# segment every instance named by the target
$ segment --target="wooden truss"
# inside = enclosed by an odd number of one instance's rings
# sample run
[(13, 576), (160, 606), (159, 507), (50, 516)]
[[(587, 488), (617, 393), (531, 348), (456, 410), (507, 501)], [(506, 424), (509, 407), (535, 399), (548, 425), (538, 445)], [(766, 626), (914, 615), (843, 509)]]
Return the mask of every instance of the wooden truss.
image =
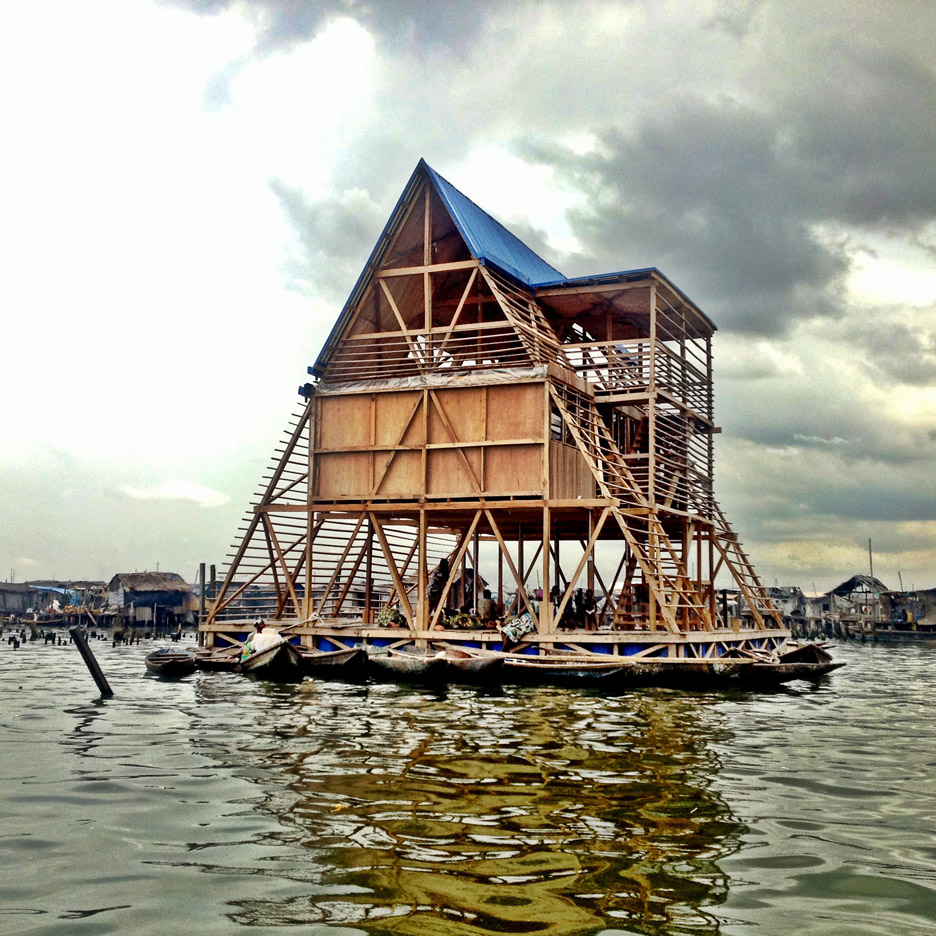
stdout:
[[(209, 625), (261, 616), (333, 627), (389, 625), (418, 637), (437, 632), (450, 608), (475, 607), (485, 580), (506, 612), (529, 613), (542, 640), (580, 623), (576, 591), (590, 588), (601, 601), (603, 621), (613, 634), (681, 637), (695, 631), (777, 631), (783, 624), (713, 495), (712, 324), (657, 271), (531, 289), (473, 255), (429, 176), (415, 177), (315, 367), (306, 402), (290, 423), (254, 502), (210, 608)], [(714, 582), (721, 573), (744, 596), (744, 622), (726, 620)], [(429, 578), (445, 559), (449, 575), (437, 574), (430, 600)], [(538, 602), (538, 589), (557, 598)]]

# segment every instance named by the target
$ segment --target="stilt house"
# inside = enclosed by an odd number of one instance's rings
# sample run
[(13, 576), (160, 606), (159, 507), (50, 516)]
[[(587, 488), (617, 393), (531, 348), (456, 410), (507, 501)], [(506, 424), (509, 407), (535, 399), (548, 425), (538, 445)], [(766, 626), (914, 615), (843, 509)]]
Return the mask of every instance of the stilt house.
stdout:
[[(711, 657), (733, 647), (773, 648), (789, 635), (713, 495), (712, 321), (656, 268), (567, 279), (421, 160), (410, 179), (300, 392), (305, 401), (286, 431), (203, 628), (209, 642), (247, 630), (237, 599), (249, 588), (265, 595), (264, 617), (294, 624), (307, 645), (396, 640), (463, 639), (497, 647), (498, 632), (449, 632), (445, 625), (451, 595), (474, 568), (488, 580), (506, 615), (528, 613), (536, 628), (526, 641), (533, 650), (570, 648), (643, 656)], [(602, 629), (585, 631), (573, 615), (575, 590), (591, 588), (602, 604)], [(745, 618), (726, 619), (713, 586), (719, 572), (744, 595)], [(449, 571), (430, 598), (429, 579), (444, 557)]]

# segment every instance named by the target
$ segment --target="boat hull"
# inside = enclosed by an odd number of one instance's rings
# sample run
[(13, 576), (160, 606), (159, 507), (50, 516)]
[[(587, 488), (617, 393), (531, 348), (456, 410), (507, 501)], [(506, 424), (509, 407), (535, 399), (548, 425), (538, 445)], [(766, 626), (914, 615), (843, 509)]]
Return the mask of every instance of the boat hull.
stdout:
[(331, 651), (323, 651), (299, 648), (303, 675), (317, 676), (322, 678), (329, 677), (349, 678), (363, 673), (367, 658), (363, 647), (354, 647), (346, 649)]
[(418, 682), (440, 682), (445, 680), (448, 667), (444, 656), (435, 654), (426, 654), (392, 650), (386, 651), (377, 650), (368, 652), (367, 660), (369, 671), (376, 677)]
[(253, 654), (240, 662), (241, 672), (260, 678), (279, 680), (299, 680), (303, 674), (301, 655), (296, 647), (284, 639), (278, 643)]
[(145, 657), (145, 664), (148, 671), (154, 674), (167, 678), (180, 678), (194, 672), (196, 667), (195, 654), (190, 651), (181, 651), (170, 648), (164, 648), (149, 654)]

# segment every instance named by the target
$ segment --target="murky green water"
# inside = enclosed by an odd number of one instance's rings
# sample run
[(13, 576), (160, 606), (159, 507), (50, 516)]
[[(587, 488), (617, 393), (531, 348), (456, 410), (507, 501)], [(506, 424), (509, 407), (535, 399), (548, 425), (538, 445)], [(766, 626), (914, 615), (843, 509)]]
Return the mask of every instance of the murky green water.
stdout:
[(0, 646), (0, 934), (300, 933), (304, 934), (685, 934), (936, 934), (936, 730), (929, 706), (936, 649), (839, 646), (835, 655), (850, 665), (815, 687), (799, 683), (766, 695), (640, 690), (605, 699), (593, 692), (532, 688), (422, 690), (397, 686), (316, 682), (311, 690), (252, 682), (231, 674), (200, 673), (175, 684), (143, 676), (144, 647), (112, 649), (102, 642), (93, 646), (117, 696), (103, 703), (74, 647)]

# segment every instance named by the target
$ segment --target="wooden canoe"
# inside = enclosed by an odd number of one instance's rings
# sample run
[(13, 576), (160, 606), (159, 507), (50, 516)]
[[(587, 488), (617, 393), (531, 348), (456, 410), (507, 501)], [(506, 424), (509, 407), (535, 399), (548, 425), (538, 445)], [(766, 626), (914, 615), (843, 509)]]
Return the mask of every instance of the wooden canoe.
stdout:
[(504, 668), (506, 659), (503, 654), (473, 648), (469, 650), (451, 647), (447, 647), (444, 651), (449, 675), (454, 681), (465, 680), (472, 681), (480, 679), (495, 678)]
[(816, 680), (837, 669), (843, 667), (845, 663), (829, 662), (831, 663), (754, 663), (743, 673), (742, 680), (754, 685), (762, 684), (779, 684), (799, 679), (808, 680)]
[(286, 639), (281, 639), (277, 642), (241, 660), (240, 664), (241, 672), (250, 674), (259, 678), (278, 679), (299, 679), (302, 674), (302, 658), (298, 649)]
[(347, 676), (362, 671), (366, 660), (366, 656), (363, 647), (354, 647), (330, 651), (322, 651), (309, 648), (299, 647), (302, 671), (305, 675), (334, 676)]
[(410, 681), (425, 681), (444, 680), (448, 666), (444, 651), (422, 651), (403, 649), (369, 647), (367, 651), (367, 661), (373, 675)]
[(504, 672), (507, 677), (537, 682), (556, 682), (576, 684), (588, 684), (596, 681), (605, 680), (613, 681), (614, 676), (622, 676), (630, 667), (620, 660), (595, 660), (579, 657), (569, 658), (562, 656), (529, 656), (523, 655), (511, 656), (507, 655), (504, 661)]
[(195, 664), (198, 669), (209, 671), (233, 671), (239, 666), (242, 650), (241, 646), (235, 645), (219, 649), (203, 649), (195, 651)]
[(145, 658), (145, 663), (147, 670), (155, 674), (166, 677), (176, 678), (190, 674), (195, 670), (195, 655), (192, 651), (166, 647), (148, 654)]
[(790, 644), (771, 659), (755, 659), (741, 674), (741, 681), (751, 686), (779, 684), (799, 679), (806, 680), (816, 680), (829, 673), (844, 666), (842, 662), (834, 662), (824, 644)]

